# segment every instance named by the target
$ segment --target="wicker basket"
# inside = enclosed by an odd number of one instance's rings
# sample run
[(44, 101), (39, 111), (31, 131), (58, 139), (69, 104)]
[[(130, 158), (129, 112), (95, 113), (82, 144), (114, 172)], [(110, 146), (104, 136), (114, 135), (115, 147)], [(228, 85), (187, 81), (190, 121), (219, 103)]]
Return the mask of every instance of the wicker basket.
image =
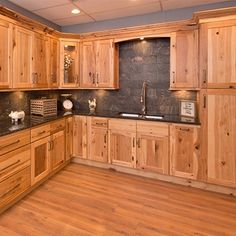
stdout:
[(57, 115), (57, 99), (32, 99), (34, 100), (30, 100), (30, 102), (31, 114), (35, 115), (39, 115), (45, 117), (50, 116)]

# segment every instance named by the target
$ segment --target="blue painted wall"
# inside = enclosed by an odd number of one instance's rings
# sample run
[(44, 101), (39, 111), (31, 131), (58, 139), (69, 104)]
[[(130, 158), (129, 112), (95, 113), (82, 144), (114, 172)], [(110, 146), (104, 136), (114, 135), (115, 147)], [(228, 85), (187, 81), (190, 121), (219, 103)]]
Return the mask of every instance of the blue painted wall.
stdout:
[(194, 12), (205, 10), (215, 9), (220, 8), (236, 6), (236, 0), (232, 1), (224, 2), (213, 4), (202, 5), (194, 7), (178, 9), (161, 12), (154, 13), (143, 15), (128, 17), (111, 20), (101, 21), (99, 22), (80, 24), (68, 26), (62, 26), (62, 31), (69, 33), (78, 33), (91, 32), (100, 31), (119, 28), (135, 26), (148, 24), (157, 23), (176, 21), (188, 19), (191, 19)]

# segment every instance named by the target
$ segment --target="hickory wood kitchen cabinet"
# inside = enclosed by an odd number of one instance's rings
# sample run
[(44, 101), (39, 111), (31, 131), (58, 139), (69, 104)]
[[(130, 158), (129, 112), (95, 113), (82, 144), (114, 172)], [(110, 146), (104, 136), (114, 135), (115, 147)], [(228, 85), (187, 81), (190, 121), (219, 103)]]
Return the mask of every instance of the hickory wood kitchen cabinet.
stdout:
[(137, 121), (137, 155), (136, 159), (137, 167), (138, 168), (148, 171), (153, 171), (158, 173), (167, 174), (169, 173), (169, 125), (164, 123), (147, 121)]
[(171, 67), (170, 70), (170, 89), (174, 90), (177, 89), (185, 89), (194, 90), (199, 88), (198, 67), (198, 29), (193, 30), (181, 31), (171, 33), (170, 54), (171, 55), (170, 60)]
[(27, 131), (22, 131), (12, 134), (5, 136), (0, 137), (0, 210), (11, 202), (21, 194), (25, 191), (30, 188), (31, 182), (31, 172), (30, 167), (31, 163), (30, 148), (30, 130), (25, 130)]
[(74, 156), (86, 159), (87, 157), (87, 117), (85, 116), (74, 116), (73, 119), (73, 156)]
[(12, 49), (11, 45), (12, 39), (12, 24), (9, 23), (2, 20), (0, 20), (0, 88), (6, 89), (7, 88), (11, 88), (12, 82), (12, 71), (11, 67), (12, 63)]
[(65, 129), (66, 135), (66, 139), (65, 142), (66, 140), (65, 150), (66, 148), (65, 153), (65, 160), (67, 161), (71, 159), (73, 155), (73, 117), (67, 117), (65, 123), (66, 121), (66, 131)]
[(81, 44), (81, 73), (80, 84), (81, 88), (109, 88), (118, 88), (118, 80), (116, 72), (117, 70), (117, 50), (114, 43), (113, 39), (106, 40), (84, 41)]
[(48, 83), (50, 88), (58, 88), (59, 86), (59, 74), (60, 58), (59, 49), (60, 45), (59, 44), (59, 40), (51, 37), (49, 40), (50, 40), (50, 63), (49, 70), (50, 74), (49, 77), (49, 81)]
[(111, 164), (119, 165), (122, 166), (135, 168), (136, 166), (136, 121), (132, 120), (114, 119), (110, 119), (109, 122), (109, 160)]
[(200, 152), (200, 126), (195, 126), (176, 124), (171, 124), (170, 127), (170, 174), (172, 175), (189, 179), (197, 179), (199, 170)]
[(31, 180), (33, 185), (44, 178), (49, 175), (49, 173), (61, 167), (66, 160), (65, 156), (66, 154), (66, 134), (65, 136), (66, 121), (65, 119), (61, 119), (48, 124), (44, 125), (31, 129), (31, 142), (32, 140), (31, 147)]
[(63, 88), (78, 88), (80, 83), (79, 76), (79, 65), (80, 61), (79, 56), (79, 44), (78, 40), (62, 39), (60, 39), (60, 87)]
[(204, 23), (200, 25), (200, 34), (201, 52), (200, 50), (202, 87), (207, 88), (236, 88), (236, 52), (236, 18), (231, 20), (213, 21), (214, 22)]
[(96, 117), (87, 117), (87, 129), (88, 153), (88, 159), (90, 160), (102, 162), (107, 163), (108, 161), (108, 119), (104, 118)]
[(236, 151), (235, 147), (236, 133), (236, 89), (208, 89), (202, 93), (203, 99), (202, 110), (204, 118), (202, 122), (203, 124), (203, 137), (205, 137), (204, 143), (203, 154), (207, 160), (207, 164), (208, 182), (232, 187), (236, 187)]

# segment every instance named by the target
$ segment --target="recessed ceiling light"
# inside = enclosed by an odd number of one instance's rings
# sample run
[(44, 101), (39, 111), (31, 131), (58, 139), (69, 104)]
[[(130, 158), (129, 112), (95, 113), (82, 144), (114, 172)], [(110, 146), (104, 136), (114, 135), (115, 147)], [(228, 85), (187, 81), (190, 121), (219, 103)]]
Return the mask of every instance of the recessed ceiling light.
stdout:
[(144, 37), (140, 37), (140, 40), (144, 40)]
[(80, 12), (81, 11), (77, 8), (74, 9), (70, 12), (73, 14), (79, 14)]

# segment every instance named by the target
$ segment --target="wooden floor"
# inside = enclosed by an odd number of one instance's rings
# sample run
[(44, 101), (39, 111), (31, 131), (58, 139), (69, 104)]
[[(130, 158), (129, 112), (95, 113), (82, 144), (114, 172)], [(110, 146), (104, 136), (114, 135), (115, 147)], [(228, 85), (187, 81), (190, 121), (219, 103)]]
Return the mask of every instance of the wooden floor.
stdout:
[(85, 235), (98, 236), (102, 235), (107, 236), (119, 236), (123, 235), (136, 236), (156, 236), (163, 235), (180, 236), (184, 235), (205, 236), (205, 235), (224, 236), (236, 236), (236, 199), (232, 197), (208, 192), (149, 179), (133, 176), (112, 171), (83, 166), (76, 164), (71, 164), (6, 212), (0, 216), (0, 236), (43, 236), (81, 236)]

